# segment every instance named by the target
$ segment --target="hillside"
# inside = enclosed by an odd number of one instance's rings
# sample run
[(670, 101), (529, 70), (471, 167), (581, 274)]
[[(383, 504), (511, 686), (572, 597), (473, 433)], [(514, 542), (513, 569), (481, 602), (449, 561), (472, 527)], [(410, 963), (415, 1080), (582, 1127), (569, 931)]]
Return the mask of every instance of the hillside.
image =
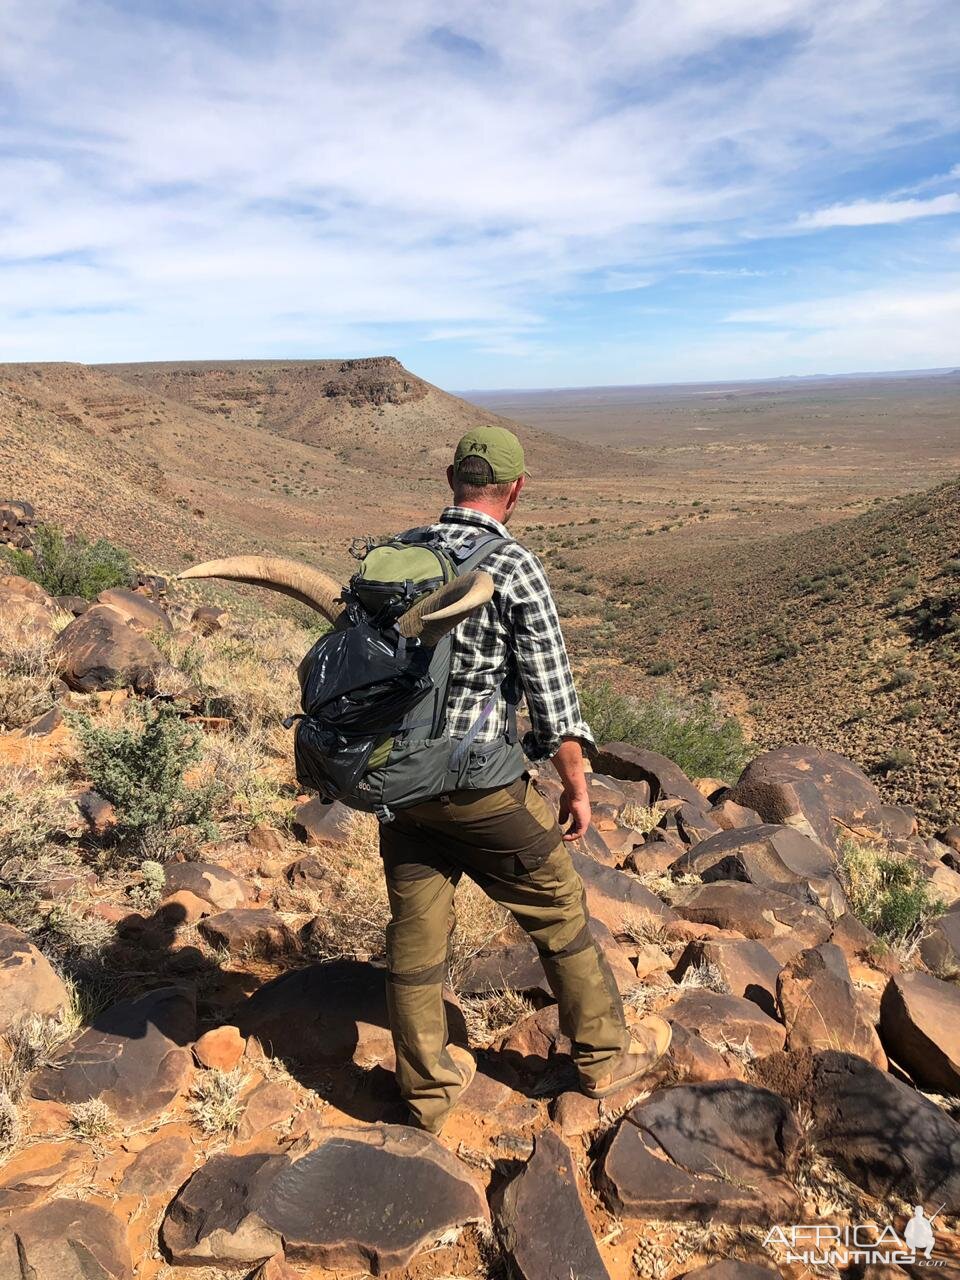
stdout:
[(758, 742), (766, 744), (805, 740), (849, 754), (867, 766), (892, 800), (914, 803), (935, 827), (957, 821), (960, 806), (960, 744), (956, 736), (960, 699), (960, 481), (950, 481), (926, 492), (879, 504), (867, 513), (795, 536), (749, 543), (649, 574), (645, 583), (629, 590), (630, 609), (618, 645), (620, 656), (687, 689), (717, 687), (752, 717)]
[[(71, 530), (112, 537), (130, 547), (151, 568), (168, 574), (187, 561), (216, 551), (264, 548), (301, 556), (336, 572), (350, 564), (346, 551), (353, 536), (399, 529), (435, 512), (448, 500), (443, 468), (460, 434), (474, 424), (503, 421), (416, 378), (393, 359), (378, 360), (88, 367), (71, 364), (0, 365), (0, 464), (6, 496), (28, 497), (44, 515)], [(553, 501), (550, 494), (575, 467), (610, 476), (641, 469), (612, 450), (590, 450), (588, 460), (574, 443), (518, 427), (537, 475), (541, 517)]]

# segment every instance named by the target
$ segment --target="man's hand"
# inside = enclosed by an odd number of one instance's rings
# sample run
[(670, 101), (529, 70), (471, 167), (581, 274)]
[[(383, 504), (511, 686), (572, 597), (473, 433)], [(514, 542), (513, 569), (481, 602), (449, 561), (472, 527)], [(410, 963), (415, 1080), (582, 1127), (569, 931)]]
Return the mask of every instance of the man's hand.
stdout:
[(575, 841), (584, 835), (591, 823), (591, 804), (587, 792), (570, 794), (565, 790), (560, 802), (558, 820), (562, 827), (569, 819), (572, 823), (563, 836), (564, 841), (569, 842)]
[(560, 802), (558, 820), (561, 826), (570, 821), (571, 825), (562, 838), (569, 843), (580, 838), (586, 833), (591, 821), (591, 807), (583, 765), (583, 754), (579, 741), (571, 739), (563, 742), (552, 761), (560, 777), (563, 787), (563, 795)]

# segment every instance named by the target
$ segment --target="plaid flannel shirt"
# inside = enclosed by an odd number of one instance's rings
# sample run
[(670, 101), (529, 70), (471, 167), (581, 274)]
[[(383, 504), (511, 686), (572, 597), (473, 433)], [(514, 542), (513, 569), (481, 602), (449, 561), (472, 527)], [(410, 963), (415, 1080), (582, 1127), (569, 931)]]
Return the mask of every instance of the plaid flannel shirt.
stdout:
[(532, 726), (521, 743), (527, 756), (534, 761), (551, 758), (565, 739), (578, 739), (587, 749), (595, 746), (592, 732), (582, 717), (555, 606), (543, 567), (535, 554), (516, 541), (496, 519), (474, 510), (456, 506), (445, 508), (438, 523), (429, 527), (444, 543), (458, 549), (475, 539), (478, 528), (510, 539), (506, 545), (488, 555), (481, 566), (494, 578), (495, 590), (493, 601), (460, 624), (453, 634), (447, 721), (451, 737), (462, 738), (469, 732), (490, 698), (499, 691), (493, 710), (473, 741), (478, 744), (498, 740), (508, 731), (508, 708), (501, 688), (508, 677), (518, 677)]

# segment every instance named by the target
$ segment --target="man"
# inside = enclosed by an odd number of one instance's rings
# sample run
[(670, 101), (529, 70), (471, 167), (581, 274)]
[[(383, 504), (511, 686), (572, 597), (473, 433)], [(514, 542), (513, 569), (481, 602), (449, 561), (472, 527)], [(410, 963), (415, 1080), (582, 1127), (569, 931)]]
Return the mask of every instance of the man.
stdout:
[(571, 1040), (583, 1092), (598, 1099), (646, 1074), (670, 1046), (670, 1027), (660, 1018), (647, 1018), (628, 1033), (621, 999), (606, 959), (590, 934), (584, 891), (565, 844), (584, 835), (592, 817), (583, 764), (583, 748), (593, 745), (592, 733), (582, 719), (553, 600), (539, 559), (508, 534), (506, 527), (524, 489), (526, 477), (522, 445), (507, 429), (485, 426), (462, 437), (447, 475), (455, 500), (432, 529), (453, 551), (489, 531), (507, 540), (482, 562), (496, 584), (492, 603), (460, 625), (454, 634), (447, 711), (447, 727), (453, 739), (468, 740), (473, 751), (511, 739), (510, 688), (524, 694), (532, 727), (522, 745), (531, 761), (552, 760), (564, 788), (559, 820), (570, 824), (565, 834), (520, 765), (511, 785), (456, 791), (398, 811), (393, 821), (382, 826), (380, 840), (392, 915), (387, 931), (388, 1001), (396, 1053), (398, 1083), (414, 1124), (436, 1134), (476, 1071), (472, 1056), (459, 1046), (449, 1045), (442, 993), (453, 914), (454, 890), (464, 872), (513, 915), (535, 944), (559, 1006), (561, 1028)]

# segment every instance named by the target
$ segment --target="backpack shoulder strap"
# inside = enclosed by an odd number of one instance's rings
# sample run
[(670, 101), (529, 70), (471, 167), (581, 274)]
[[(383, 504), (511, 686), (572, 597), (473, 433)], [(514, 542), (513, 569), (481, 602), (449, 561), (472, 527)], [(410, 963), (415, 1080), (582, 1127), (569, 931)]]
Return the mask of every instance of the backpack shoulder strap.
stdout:
[(458, 575), (477, 569), (487, 557), (495, 551), (508, 544), (513, 540), (490, 530), (479, 534), (473, 541), (458, 552), (451, 552), (452, 558), (456, 560)]

